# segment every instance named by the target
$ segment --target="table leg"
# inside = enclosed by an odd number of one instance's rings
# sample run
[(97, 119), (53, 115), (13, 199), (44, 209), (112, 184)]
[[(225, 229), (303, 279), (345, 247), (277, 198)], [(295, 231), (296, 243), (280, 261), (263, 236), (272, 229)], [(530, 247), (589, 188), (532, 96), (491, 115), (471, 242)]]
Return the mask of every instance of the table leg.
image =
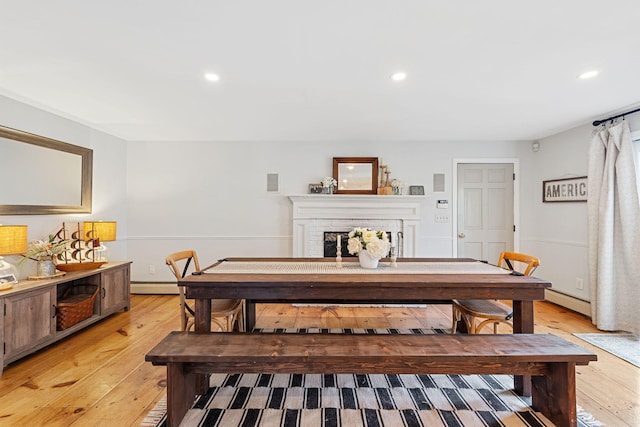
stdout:
[[(513, 333), (521, 333), (530, 334), (534, 333), (534, 322), (533, 301), (519, 301), (513, 300)], [(531, 396), (532, 391), (531, 376), (514, 376), (514, 391), (521, 396)]]
[[(195, 308), (194, 331), (200, 333), (211, 333), (211, 299), (195, 299)], [(203, 394), (209, 389), (209, 374), (195, 374), (195, 389), (197, 394)]]
[(256, 321), (256, 302), (249, 300), (245, 300), (245, 327), (247, 332), (250, 332), (254, 329)]

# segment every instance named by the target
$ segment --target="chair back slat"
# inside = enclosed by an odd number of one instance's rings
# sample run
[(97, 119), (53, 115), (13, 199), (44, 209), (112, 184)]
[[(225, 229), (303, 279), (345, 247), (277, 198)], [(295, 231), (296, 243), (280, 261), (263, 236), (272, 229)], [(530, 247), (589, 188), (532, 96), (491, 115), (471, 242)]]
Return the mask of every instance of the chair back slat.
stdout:
[(540, 264), (539, 258), (534, 256), (520, 253), (512, 252), (508, 252), (506, 251), (501, 253), (499, 258), (498, 265), (499, 266), (504, 268), (504, 265), (506, 265), (508, 269), (514, 271), (518, 271), (514, 267), (514, 261), (520, 263), (523, 267), (523, 271), (520, 272), (527, 276), (531, 275)]
[[(199, 262), (195, 250), (187, 250), (174, 253), (167, 256), (165, 261), (166, 263), (172, 271), (177, 280), (179, 280), (187, 275), (191, 262), (193, 261), (194, 272), (200, 270)], [(181, 273), (178, 265), (182, 261), (186, 261)]]

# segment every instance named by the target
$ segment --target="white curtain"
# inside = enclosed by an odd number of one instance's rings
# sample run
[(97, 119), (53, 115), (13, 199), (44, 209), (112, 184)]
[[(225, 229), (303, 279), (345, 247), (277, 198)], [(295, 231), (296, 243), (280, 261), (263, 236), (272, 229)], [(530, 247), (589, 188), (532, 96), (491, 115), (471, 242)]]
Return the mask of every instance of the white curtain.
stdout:
[(589, 263), (592, 321), (601, 330), (614, 331), (618, 330), (640, 333), (640, 205), (632, 140), (627, 122), (623, 121), (599, 130), (593, 135), (589, 151), (588, 194), (589, 250)]

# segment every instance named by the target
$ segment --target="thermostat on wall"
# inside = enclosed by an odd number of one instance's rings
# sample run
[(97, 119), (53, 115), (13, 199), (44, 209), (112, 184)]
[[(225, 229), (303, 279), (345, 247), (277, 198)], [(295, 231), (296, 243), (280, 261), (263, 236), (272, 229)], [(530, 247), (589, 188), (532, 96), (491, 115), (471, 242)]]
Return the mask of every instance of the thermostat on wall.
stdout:
[(440, 209), (447, 209), (448, 207), (448, 200), (438, 200), (437, 203), (437, 208)]

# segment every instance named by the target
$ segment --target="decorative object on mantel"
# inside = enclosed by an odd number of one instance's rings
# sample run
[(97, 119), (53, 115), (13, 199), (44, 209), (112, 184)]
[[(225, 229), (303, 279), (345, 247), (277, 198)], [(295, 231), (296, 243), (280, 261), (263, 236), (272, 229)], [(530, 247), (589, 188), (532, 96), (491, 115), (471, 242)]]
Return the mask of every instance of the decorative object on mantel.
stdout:
[(376, 194), (378, 175), (378, 158), (374, 157), (333, 157), (333, 176), (337, 182), (336, 194)]
[(63, 223), (62, 227), (55, 236), (59, 239), (70, 242), (66, 250), (55, 257), (57, 269), (65, 272), (95, 269), (106, 263), (108, 261), (99, 259), (96, 253), (100, 245), (100, 238), (91, 238), (97, 234), (92, 228), (87, 229), (86, 222), (84, 226), (79, 223), (75, 223), (75, 230), (71, 231), (70, 227)]
[(377, 191), (377, 195), (389, 195), (393, 194), (393, 189), (391, 185), (390, 186), (389, 176), (391, 172), (389, 170), (388, 165), (380, 164), (379, 168), (381, 169), (379, 174), (380, 178), (380, 182)]
[(0, 225), (0, 291), (11, 289), (13, 285), (18, 283), (17, 279), (18, 275), (17, 268), (12, 264), (4, 260), (3, 255), (18, 255), (24, 253), (27, 249), (27, 225)]
[(322, 189), (322, 193), (325, 194), (333, 194), (334, 190), (334, 188), (337, 184), (337, 182), (335, 178), (331, 177), (326, 177), (321, 180)]
[(587, 176), (583, 176), (581, 177), (576, 177), (543, 181), (543, 202), (587, 202), (587, 189), (588, 187)]
[(323, 188), (322, 184), (318, 183), (312, 183), (314, 184), (309, 184), (309, 193), (312, 194), (319, 194), (323, 192)]
[(338, 268), (342, 268), (342, 258), (341, 245), (342, 247), (341, 240), (341, 235), (337, 233), (336, 240), (336, 267)]
[(53, 258), (65, 253), (69, 248), (70, 240), (66, 239), (61, 239), (56, 235), (50, 234), (46, 240), (35, 240), (30, 242), (24, 255), (22, 261), (29, 259), (36, 261), (36, 272), (35, 276), (29, 276), (28, 279), (35, 280), (56, 277), (57, 273), (55, 264), (53, 262)]
[(412, 195), (424, 195), (424, 186), (418, 185), (413, 185), (409, 187), (409, 194)]
[(401, 180), (397, 179), (393, 179), (391, 183), (391, 186), (393, 190), (393, 194), (396, 195), (402, 195), (402, 191), (404, 186), (404, 184)]
[(361, 267), (373, 269), (377, 267), (380, 259), (389, 253), (390, 245), (387, 233), (383, 231), (373, 230), (369, 228), (356, 228), (349, 233), (348, 245), (347, 248), (350, 254), (354, 255), (358, 255)]

